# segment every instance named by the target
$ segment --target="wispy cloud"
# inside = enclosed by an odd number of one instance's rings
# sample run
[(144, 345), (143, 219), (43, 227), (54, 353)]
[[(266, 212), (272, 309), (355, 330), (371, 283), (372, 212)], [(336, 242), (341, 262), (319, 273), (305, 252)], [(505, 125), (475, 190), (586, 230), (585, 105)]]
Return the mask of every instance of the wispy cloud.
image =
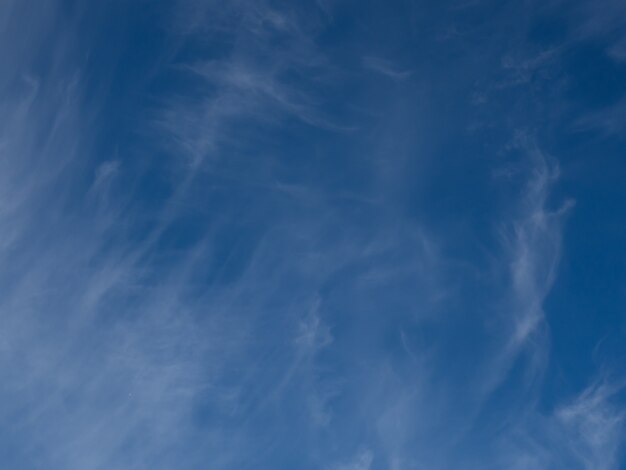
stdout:
[[(520, 133), (503, 153), (520, 159), (500, 172), (473, 160), (459, 170), (447, 147), (461, 113), (451, 118), (436, 86), (398, 97), (403, 109), (412, 108), (411, 96), (430, 96), (433, 122), (447, 122), (440, 142), (414, 122), (428, 118), (390, 107), (383, 125), (370, 114), (362, 122), (370, 136), (348, 131), (340, 106), (372, 107), (366, 83), (333, 94), (339, 77), (367, 75), (393, 90), (420, 86), (411, 80), (418, 67), (423, 83), (441, 76), (426, 65), (406, 67), (381, 57), (361, 56), (361, 18), (353, 26), (342, 24), (345, 6), (324, 0), (281, 5), (271, 2), (164, 1), (154, 18), (129, 14), (136, 5), (120, 1), (98, 10), (132, 24), (131, 39), (149, 29), (160, 49), (132, 44), (122, 51), (77, 39), (101, 19), (52, 0), (37, 8), (28, 0), (3, 2), (0, 11), (0, 123), (0, 419), (10, 426), (0, 427), (0, 453), (7, 468), (99, 469), (104, 468), (322, 468), (333, 470), (484, 468), (618, 468), (624, 433), (622, 388), (599, 380), (569, 400), (558, 396), (548, 408), (527, 390), (540, 388), (549, 359), (550, 332), (543, 307), (559, 272), (564, 223), (573, 203), (553, 199), (560, 168), (532, 133)], [(522, 51), (493, 66), (514, 84), (530, 84), (533, 75), (563, 51), (557, 47), (535, 55)], [(446, 218), (480, 221), (481, 230), (450, 230)], [(487, 207), (478, 219), (466, 206), (474, 190)], [(429, 177), (435, 180), (421, 209), (417, 187)], [(330, 55), (345, 56), (357, 57), (349, 74)], [(487, 189), (464, 178), (476, 169)], [(337, 16), (346, 31), (323, 30)], [(502, 199), (492, 203), (492, 186), (504, 187)], [(93, 37), (110, 37), (108, 22)], [(326, 45), (340, 35), (338, 50)], [(131, 107), (132, 120), (120, 118)]]
[(607, 107), (600, 110), (587, 113), (576, 120), (573, 127), (577, 132), (586, 131), (597, 131), (606, 137), (620, 138), (626, 126), (626, 99), (622, 99)]
[[(158, 129), (165, 132), (167, 137), (163, 142), (174, 141), (179, 145), (172, 152), (184, 151), (194, 167), (204, 160), (215, 159), (225, 147), (242, 151), (244, 146), (242, 135), (256, 127), (269, 129), (290, 118), (311, 126), (337, 131), (351, 130), (352, 126), (325, 115), (316, 97), (306, 89), (329, 85), (332, 68), (314, 42), (316, 31), (314, 19), (297, 13), (297, 9), (278, 10), (265, 1), (252, 5), (234, 1), (223, 9), (209, 2), (186, 1), (181, 3), (185, 20), (175, 24), (172, 31), (174, 37), (181, 35), (188, 40), (206, 41), (210, 38), (231, 43), (226, 54), (217, 56), (210, 54), (193, 62), (177, 59), (170, 66), (186, 76), (193, 93), (171, 97), (155, 119)], [(294, 86), (294, 78), (298, 78), (298, 86)]]
[(367, 450), (360, 450), (357, 454), (350, 462), (340, 464), (333, 466), (333, 470), (370, 470), (373, 459), (373, 455), (371, 451)]
[(505, 379), (514, 360), (523, 352), (528, 354), (530, 368), (528, 372), (533, 378), (545, 368), (547, 359), (546, 327), (543, 304), (553, 285), (561, 256), (562, 228), (564, 217), (574, 204), (572, 200), (565, 201), (554, 209), (549, 208), (549, 199), (551, 188), (559, 176), (558, 167), (537, 145), (533, 137), (521, 132), (515, 139), (515, 145), (527, 156), (530, 167), (530, 177), (523, 190), (523, 195), (509, 222), (502, 226), (500, 233), (509, 263), (508, 267), (510, 286), (499, 318), (501, 322), (503, 338), (502, 350), (494, 361), (491, 378), (486, 381), (486, 391), (498, 385)]
[(620, 389), (605, 383), (591, 385), (572, 401), (561, 406), (556, 412), (556, 418), (561, 426), (565, 429), (565, 435), (569, 437), (569, 445), (571, 450), (587, 469), (608, 469), (615, 468), (618, 463), (619, 452), (624, 442), (624, 421), (626, 417), (626, 412), (610, 401)]
[[(71, 69), (76, 56), (62, 44), (55, 44), (66, 56), (58, 53), (43, 77), (30, 71), (40, 69), (36, 48), (26, 48), (16, 67), (3, 69), (0, 101), (6, 112), (0, 124), (3, 200), (0, 223), (12, 231), (5, 231), (0, 251), (3, 298), (0, 307), (2, 321), (0, 366), (3, 378), (1, 416), (14, 423), (12, 437), (35, 467), (91, 468), (152, 466), (173, 464), (165, 455), (190, 437), (190, 414), (195, 396), (213, 388), (212, 376), (219, 362), (205, 360), (219, 349), (222, 359), (229, 348), (228, 336), (216, 315), (199, 336), (191, 306), (183, 297), (186, 272), (180, 269), (191, 261), (189, 255), (162, 274), (171, 282), (152, 282), (152, 266), (134, 254), (142, 248), (124, 235), (123, 226), (129, 223), (116, 203), (121, 199), (110, 191), (117, 173), (124, 171), (116, 161), (99, 162), (98, 154), (92, 154), (92, 110), (85, 110), (83, 75)], [(47, 25), (59, 11), (44, 11), (32, 19)], [(32, 40), (14, 32), (13, 44)], [(24, 21), (18, 11), (12, 22)], [(187, 466), (197, 457), (189, 454)], [(2, 54), (10, 49), (3, 41)]]
[(390, 61), (381, 58), (370, 56), (363, 57), (363, 66), (368, 69), (381, 74), (395, 80), (405, 80), (412, 76), (413, 72), (410, 70), (403, 70), (401, 69)]
[(515, 298), (513, 345), (523, 343), (543, 318), (542, 303), (552, 286), (560, 257), (562, 219), (567, 210), (572, 207), (573, 201), (568, 201), (552, 212), (547, 206), (550, 187), (558, 176), (558, 167), (549, 164), (547, 158), (535, 144), (526, 142), (532, 165), (532, 175), (525, 192), (521, 207), (521, 216), (512, 225), (512, 260), (511, 265), (512, 287)]
[(620, 392), (620, 388), (605, 382), (592, 384), (575, 397), (558, 405), (552, 413), (546, 416), (534, 411), (527, 414), (517, 427), (500, 440), (504, 443), (500, 464), (521, 470), (532, 469), (571, 468), (611, 470), (619, 468), (621, 453), (624, 442), (624, 410), (616, 403), (616, 395)]

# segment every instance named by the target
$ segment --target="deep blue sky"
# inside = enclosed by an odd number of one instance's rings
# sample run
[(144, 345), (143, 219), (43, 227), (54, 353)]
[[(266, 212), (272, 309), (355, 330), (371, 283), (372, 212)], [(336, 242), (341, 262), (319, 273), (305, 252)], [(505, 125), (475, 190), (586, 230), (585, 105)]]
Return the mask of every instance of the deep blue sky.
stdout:
[(0, 3), (0, 467), (10, 469), (173, 469), (472, 470), (625, 469), (626, 403), (626, 4), (620, 0), (481, 1), (357, 0), (115, 0), (109, 1), (5, 0)]

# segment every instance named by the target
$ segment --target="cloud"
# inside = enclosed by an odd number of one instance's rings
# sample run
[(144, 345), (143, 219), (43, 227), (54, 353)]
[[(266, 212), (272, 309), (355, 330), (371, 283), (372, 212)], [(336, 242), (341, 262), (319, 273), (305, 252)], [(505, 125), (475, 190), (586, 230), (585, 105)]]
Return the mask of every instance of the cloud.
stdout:
[[(604, 1), (601, 8), (594, 2), (587, 0), (577, 2), (570, 6), (574, 25), (573, 38), (576, 40), (600, 39), (609, 43), (608, 52), (619, 50), (620, 46), (626, 39), (623, 30), (623, 19), (626, 12), (626, 8), (623, 2), (612, 0)], [(614, 58), (620, 60), (619, 52)]]
[(193, 62), (175, 57), (169, 66), (187, 80), (191, 94), (168, 97), (153, 119), (158, 132), (165, 132), (165, 138), (160, 143), (176, 142), (170, 152), (186, 154), (192, 167), (217, 159), (224, 149), (246, 151), (243, 136), (254, 134), (255, 129), (270, 130), (290, 119), (307, 125), (333, 131), (350, 131), (354, 126), (338, 121), (324, 114), (315, 93), (307, 91), (331, 84), (332, 69), (324, 55), (315, 45), (316, 26), (312, 14), (304, 16), (296, 9), (278, 10), (265, 1), (252, 5), (242, 2), (230, 2), (226, 7), (209, 2), (183, 1), (177, 11), (182, 12), (185, 19), (175, 23), (170, 31), (173, 36), (189, 42), (214, 40), (232, 42), (233, 47), (226, 48), (226, 54), (201, 56)]
[[(150, 58), (151, 48), (129, 46), (114, 62), (124, 83), (109, 83), (94, 42), (71, 40), (85, 37), (83, 10), (70, 14), (55, 1), (31, 10), (12, 1), (0, 5), (0, 56), (8, 65), (0, 73), (0, 201), (0, 373), (0, 419), (12, 426), (0, 430), (2, 456), (10, 468), (274, 468), (278, 466), (345, 470), (441, 468), (614, 468), (620, 457), (624, 417), (617, 388), (599, 382), (547, 411), (525, 395), (545, 370), (549, 351), (549, 332), (543, 306), (558, 273), (564, 222), (572, 203), (551, 201), (559, 166), (529, 133), (520, 133), (508, 150), (524, 158), (495, 175), (507, 189), (500, 217), (486, 221), (497, 225), (499, 238), (488, 249), (467, 248), (466, 234), (438, 225), (437, 203), (424, 214), (414, 206), (416, 172), (431, 177), (430, 168), (411, 162), (439, 145), (417, 147), (404, 111), (390, 117), (381, 142), (379, 124), (367, 125), (372, 138), (346, 133), (338, 102), (362, 99), (329, 92), (339, 74), (319, 26), (343, 12), (326, 1), (278, 8), (271, 2), (167, 1), (156, 16), (170, 22), (155, 36), (167, 46)], [(381, 58), (365, 57), (359, 66), (390, 79), (388, 86), (411, 79), (413, 72)], [(504, 63), (507, 72), (523, 82), (553, 57), (548, 53), (517, 64)], [(137, 23), (122, 4), (105, 7), (107, 14), (145, 28), (143, 11)], [(128, 57), (142, 57), (149, 65), (127, 64)], [(463, 206), (451, 217), (474, 218)], [(443, 188), (454, 173), (444, 163)], [(40, 36), (14, 25), (33, 24)], [(133, 119), (117, 122), (130, 107)], [(111, 24), (98, 26), (107, 39)], [(372, 157), (371, 142), (381, 143)]]
[(387, 60), (370, 56), (363, 57), (363, 66), (368, 69), (381, 74), (392, 79), (401, 81), (409, 78), (414, 73), (409, 70), (401, 70), (391, 62)]
[(534, 411), (529, 413), (500, 441), (504, 443), (501, 465), (522, 470), (531, 469), (571, 468), (609, 470), (618, 468), (624, 439), (624, 411), (615, 398), (621, 389), (604, 381), (591, 384), (576, 396), (559, 404), (552, 413), (546, 416)]
[(586, 469), (608, 469), (615, 468), (618, 463), (619, 452), (624, 440), (624, 421), (626, 417), (626, 412), (610, 401), (619, 390), (607, 384), (592, 384), (573, 400), (557, 409), (555, 416), (560, 426), (564, 427), (565, 433), (569, 439), (569, 445), (571, 450), (583, 464)]
[[(0, 248), (2, 298), (0, 312), (2, 320), (0, 369), (4, 378), (1, 396), (0, 415), (16, 425), (10, 435), (17, 452), (5, 463), (15, 468), (56, 466), (71, 469), (116, 467), (133, 468), (173, 466), (172, 449), (193, 441), (191, 417), (195, 397), (212, 389), (215, 402), (228, 395), (213, 388), (216, 374), (224, 358), (238, 341), (216, 314), (199, 332), (193, 313), (199, 310), (183, 297), (189, 274), (185, 267), (194, 263), (197, 251), (156, 274), (152, 250), (148, 258), (139, 256), (144, 247), (126, 231), (132, 216), (117, 205), (123, 198), (110, 191), (121, 166), (115, 161), (102, 161), (93, 148), (92, 108), (86, 109), (84, 74), (76, 71), (77, 56), (63, 44), (64, 35), (59, 31), (58, 51), (48, 69), (38, 62), (38, 48), (26, 48), (16, 67), (2, 68), (0, 103), (13, 117), (0, 121), (2, 201), (0, 223), (6, 228)], [(58, 13), (48, 1), (41, 14), (27, 17), (48, 27)], [(14, 31), (13, 45), (31, 41), (33, 36)], [(184, 465), (195, 465), (193, 452), (188, 452)], [(27, 19), (14, 11), (16, 23)], [(2, 55), (10, 48), (3, 40)], [(94, 211), (93, 198), (100, 201)]]
[(550, 158), (537, 145), (534, 139), (526, 133), (519, 133), (515, 140), (515, 146), (527, 156), (530, 167), (530, 176), (523, 190), (522, 197), (508, 222), (501, 226), (500, 234), (508, 265), (509, 286), (499, 319), (503, 341), (500, 346), (502, 350), (492, 364), (493, 369), (488, 375), (485, 390), (492, 390), (504, 381), (512, 364), (522, 352), (529, 356), (529, 380), (533, 381), (545, 367), (547, 359), (547, 335), (543, 302), (550, 291), (555, 279), (561, 254), (562, 227), (565, 216), (575, 203), (569, 199), (552, 211), (548, 206), (551, 187), (559, 177), (558, 166), (550, 162)]
[(368, 450), (360, 450), (357, 454), (350, 462), (336, 465), (332, 467), (335, 470), (370, 470), (373, 459), (373, 453)]
[(626, 126), (626, 99), (623, 98), (615, 103), (598, 111), (589, 112), (577, 119), (574, 124), (574, 130), (579, 132), (592, 131), (597, 131), (606, 137), (620, 138)]
[(522, 204), (521, 215), (512, 225), (511, 253), (512, 257), (511, 265), (512, 287), (515, 300), (514, 304), (515, 332), (513, 336), (513, 344), (523, 343), (543, 317), (542, 303), (553, 284), (560, 255), (562, 217), (572, 207), (573, 201), (567, 201), (555, 211), (551, 211), (546, 207), (550, 186), (558, 176), (558, 170), (550, 166), (541, 150), (531, 144), (529, 151), (533, 163), (532, 176), (525, 190), (525, 194)]

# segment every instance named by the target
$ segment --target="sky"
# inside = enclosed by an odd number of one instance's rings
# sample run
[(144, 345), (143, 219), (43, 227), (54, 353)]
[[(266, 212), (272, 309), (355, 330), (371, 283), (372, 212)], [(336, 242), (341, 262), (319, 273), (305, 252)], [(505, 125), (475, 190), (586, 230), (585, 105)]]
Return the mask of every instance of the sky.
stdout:
[(410, 470), (626, 470), (626, 160), (626, 4), (621, 0), (291, 0), (3, 0), (0, 4), (0, 467), (9, 469)]

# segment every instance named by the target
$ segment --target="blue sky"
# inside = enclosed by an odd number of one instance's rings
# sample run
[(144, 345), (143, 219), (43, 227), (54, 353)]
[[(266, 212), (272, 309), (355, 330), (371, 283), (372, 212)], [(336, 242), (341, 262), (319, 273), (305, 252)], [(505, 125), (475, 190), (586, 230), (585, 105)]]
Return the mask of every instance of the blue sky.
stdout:
[(626, 275), (626, 4), (619, 0), (538, 1), (300, 0), (113, 0), (109, 1), (3, 0), (0, 4), (0, 467), (11, 469), (295, 469), (350, 470), (625, 469)]

